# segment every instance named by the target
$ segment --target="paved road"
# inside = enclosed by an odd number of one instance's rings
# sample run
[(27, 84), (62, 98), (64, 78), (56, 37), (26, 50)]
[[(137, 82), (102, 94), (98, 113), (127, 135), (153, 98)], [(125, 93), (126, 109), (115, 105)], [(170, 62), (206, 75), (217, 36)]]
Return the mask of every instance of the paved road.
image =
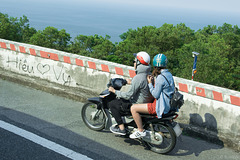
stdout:
[[(13, 125), (51, 141), (56, 143), (77, 153), (79, 153), (93, 159), (148, 159), (174, 159), (205, 159), (217, 160), (222, 159), (240, 159), (240, 154), (226, 148), (187, 136), (182, 136), (182, 142), (178, 139), (176, 148), (168, 155), (163, 155), (157, 154), (145, 149), (139, 142), (134, 140), (118, 137), (108, 131), (96, 132), (88, 129), (82, 122), (80, 114), (81, 108), (83, 104), (79, 102), (70, 100), (37, 90), (0, 79), (0, 120)], [(69, 159), (62, 155), (12, 133), (0, 127), (0, 159), (9, 160), (15, 159), (19, 160), (24, 159), (24, 160), (45, 159)]]
[(0, 148), (1, 154), (0, 152), (1, 157), (0, 159), (3, 160), (26, 159), (51, 159), (64, 160), (67, 158), (66, 157), (62, 155), (48, 149), (39, 145), (36, 145), (35, 143), (25, 139), (17, 135), (7, 131), (3, 129), (0, 129), (0, 136), (1, 134), (0, 143), (1, 143)]

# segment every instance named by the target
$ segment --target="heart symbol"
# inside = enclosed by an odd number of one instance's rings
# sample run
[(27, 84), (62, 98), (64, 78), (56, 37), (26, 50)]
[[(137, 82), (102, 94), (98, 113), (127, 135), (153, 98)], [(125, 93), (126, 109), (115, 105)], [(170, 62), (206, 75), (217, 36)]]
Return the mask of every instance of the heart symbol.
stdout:
[(37, 70), (43, 75), (44, 74), (50, 70), (50, 66), (48, 64), (42, 65), (40, 62), (37, 66)]

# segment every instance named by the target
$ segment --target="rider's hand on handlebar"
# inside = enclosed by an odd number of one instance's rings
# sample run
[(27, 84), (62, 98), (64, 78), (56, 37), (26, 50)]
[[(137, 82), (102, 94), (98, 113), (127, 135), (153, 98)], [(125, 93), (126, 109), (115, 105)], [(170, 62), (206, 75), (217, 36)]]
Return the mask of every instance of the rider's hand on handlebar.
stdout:
[(113, 87), (109, 87), (108, 89), (110, 92), (115, 93), (115, 89)]

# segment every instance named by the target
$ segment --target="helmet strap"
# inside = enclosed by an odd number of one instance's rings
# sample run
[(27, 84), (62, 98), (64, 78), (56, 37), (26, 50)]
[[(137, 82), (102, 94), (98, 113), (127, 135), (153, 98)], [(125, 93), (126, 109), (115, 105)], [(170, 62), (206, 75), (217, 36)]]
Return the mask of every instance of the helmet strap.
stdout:
[(139, 60), (137, 58), (136, 63), (136, 68), (137, 70), (137, 66), (141, 64)]

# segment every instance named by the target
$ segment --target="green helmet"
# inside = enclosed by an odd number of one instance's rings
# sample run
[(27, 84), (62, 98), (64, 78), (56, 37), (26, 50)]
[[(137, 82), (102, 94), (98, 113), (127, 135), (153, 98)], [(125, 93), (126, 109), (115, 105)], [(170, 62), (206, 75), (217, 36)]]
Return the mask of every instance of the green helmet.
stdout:
[(158, 54), (154, 57), (153, 62), (153, 66), (156, 67), (166, 67), (168, 60), (167, 62), (167, 57), (163, 54)]

